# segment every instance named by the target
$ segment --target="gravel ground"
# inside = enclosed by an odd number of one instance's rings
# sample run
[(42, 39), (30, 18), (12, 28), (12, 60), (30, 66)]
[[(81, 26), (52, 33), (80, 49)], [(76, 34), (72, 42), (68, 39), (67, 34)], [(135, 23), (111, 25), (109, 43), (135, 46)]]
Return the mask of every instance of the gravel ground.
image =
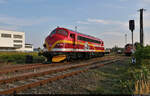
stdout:
[[(53, 69), (60, 67), (60, 68), (65, 66), (69, 66), (67, 64), (71, 65), (80, 64), (85, 64), (87, 62), (88, 62), (88, 63), (102, 60), (107, 61), (104, 59), (107, 59), (115, 56), (107, 56), (103, 57), (93, 58), (86, 60), (86, 61), (85, 63), (85, 60), (77, 60), (73, 62), (65, 62), (66, 65), (57, 66), (53, 66), (52, 68), (52, 66), (37, 68), (29, 70), (22, 70), (15, 72), (11, 72), (7, 74), (3, 74), (1, 75), (0, 73), (0, 79), (10, 78), (15, 76), (19, 76), (25, 74), (23, 75), (27, 74), (40, 72), (48, 70)], [(21, 65), (13, 64), (15, 65), (7, 64), (5, 65), (4, 63), (3, 66), (2, 64), (0, 69), (6, 69), (4, 68), (9, 69), (14, 66), (15, 67), (19, 66)], [(24, 65), (26, 66), (29, 64), (23, 64), (20, 66)], [(55, 64), (54, 62), (53, 64)]]
[[(128, 60), (126, 59), (121, 61), (120, 61), (113, 63), (115, 64), (106, 65), (103, 67), (95, 69), (90, 69), (89, 71), (76, 75), (59, 80), (58, 80), (54, 82), (48, 83), (47, 85), (43, 85), (38, 87), (26, 90), (20, 93), (23, 94), (86, 94), (101, 93), (101, 92), (105, 94), (112, 94), (116, 92), (116, 91), (118, 92), (122, 89), (118, 89), (121, 87), (117, 85), (120, 83), (118, 83), (119, 77), (122, 73), (120, 72), (118, 68), (122, 68), (122, 67), (126, 66)], [(114, 74), (111, 74), (112, 73)]]
[(86, 94), (91, 92), (88, 92), (96, 88), (97, 84), (101, 78), (93, 72), (88, 71), (88, 72), (83, 73), (69, 77), (59, 80), (56, 81), (48, 84), (46, 85), (41, 86), (34, 88), (31, 89), (23, 92), (25, 94)]

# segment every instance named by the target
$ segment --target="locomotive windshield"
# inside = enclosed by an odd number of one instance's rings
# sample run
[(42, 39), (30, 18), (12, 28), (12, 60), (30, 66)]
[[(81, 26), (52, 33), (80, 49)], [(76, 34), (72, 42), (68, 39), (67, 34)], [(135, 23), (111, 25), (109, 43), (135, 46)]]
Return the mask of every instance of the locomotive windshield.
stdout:
[(50, 35), (51, 36), (56, 33), (56, 30), (53, 30)]
[(59, 34), (64, 36), (68, 36), (68, 32), (66, 30), (62, 29), (57, 29), (56, 31), (56, 29), (52, 31), (50, 35), (50, 37), (54, 34)]
[(66, 36), (68, 35), (68, 32), (65, 30), (61, 29), (56, 31), (58, 32), (56, 33)]

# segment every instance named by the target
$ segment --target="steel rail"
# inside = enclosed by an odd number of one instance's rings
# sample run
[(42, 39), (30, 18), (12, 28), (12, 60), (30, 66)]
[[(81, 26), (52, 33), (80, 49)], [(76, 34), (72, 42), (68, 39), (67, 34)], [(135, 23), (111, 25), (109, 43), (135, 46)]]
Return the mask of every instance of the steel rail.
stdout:
[[(80, 67), (85, 66), (92, 65), (94, 63), (95, 64), (101, 62), (99, 61), (97, 62), (96, 62), (85, 64), (71, 65), (66, 67), (55, 69), (50, 70), (42, 72), (28, 74), (20, 76), (10, 77), (12, 78), (2, 79), (0, 80), (0, 84), (10, 83), (16, 81), (28, 79), (30, 78), (39, 76), (44, 75), (50, 74), (56, 72), (64, 71), (68, 69)], [(112, 60), (114, 60), (113, 58)]]
[(47, 79), (43, 80), (39, 80), (39, 81), (28, 84), (23, 85), (18, 87), (9, 89), (4, 91), (0, 91), (0, 94), (14, 94), (29, 88), (37, 87), (38, 86), (49, 83), (50, 82), (55, 81), (59, 79), (63, 79), (63, 78), (78, 74), (82, 72), (88, 71), (89, 69), (94, 68), (101, 67), (105, 65), (110, 64), (119, 60), (121, 59), (117, 59), (117, 60), (110, 61), (102, 64), (98, 64), (95, 66), (90, 67), (82, 69), (83, 70), (73, 71), (75, 72), (66, 73), (62, 75), (54, 76), (56, 77), (51, 77)]
[(11, 69), (23, 67), (30, 66), (42, 65), (42, 63), (37, 63), (35, 64), (31, 64), (19, 65), (7, 67), (4, 67), (0, 68), (1, 72), (3, 70), (7, 70), (11, 68)]
[(4, 71), (0, 71), (0, 74), (6, 74), (12, 72), (16, 72), (20, 71), (29, 70), (40, 68), (42, 68), (50, 66), (56, 66), (68, 64), (69, 63), (59, 63), (57, 64), (52, 64), (44, 65), (44, 64), (32, 66), (28, 66), (22, 67), (11, 69), (7, 69)]
[[(4, 70), (0, 71), (0, 76), (1, 74), (6, 74), (11, 72), (19, 72), (19, 71), (24, 71), (24, 70), (32, 70), (32, 69), (36, 69), (36, 68), (44, 68), (44, 67), (48, 67), (49, 66), (65, 65), (65, 64), (69, 64), (69, 62), (66, 63), (48, 64), (48, 65), (44, 65), (45, 64), (35, 65), (35, 66), (25, 66), (26, 67), (12, 68), (12, 69), (5, 69), (5, 71)], [(105, 60), (106, 59), (107, 60), (108, 59), (108, 60), (114, 58), (114, 57), (108, 57), (108, 58), (100, 58)], [(109, 59), (108, 59), (109, 58)]]
[(0, 80), (0, 84), (6, 83), (10, 83), (14, 81), (16, 81), (28, 79), (32, 77), (35, 77), (43, 75), (51, 74), (52, 73), (64, 71), (68, 69), (80, 67), (90, 65), (92, 64), (79, 64), (77, 65), (73, 65), (62, 68), (54, 69), (42, 72), (29, 74), (24, 75), (20, 76), (13, 77), (5, 79)]

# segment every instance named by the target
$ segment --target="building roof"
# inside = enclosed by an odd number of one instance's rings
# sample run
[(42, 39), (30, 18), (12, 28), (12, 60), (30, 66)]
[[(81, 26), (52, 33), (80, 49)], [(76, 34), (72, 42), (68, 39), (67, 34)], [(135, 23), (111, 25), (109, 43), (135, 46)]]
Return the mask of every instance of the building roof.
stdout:
[(3, 31), (3, 33), (7, 32), (16, 33), (20, 33), (24, 34), (25, 32), (16, 31), (8, 30), (4, 30), (0, 29), (0, 33), (2, 33)]

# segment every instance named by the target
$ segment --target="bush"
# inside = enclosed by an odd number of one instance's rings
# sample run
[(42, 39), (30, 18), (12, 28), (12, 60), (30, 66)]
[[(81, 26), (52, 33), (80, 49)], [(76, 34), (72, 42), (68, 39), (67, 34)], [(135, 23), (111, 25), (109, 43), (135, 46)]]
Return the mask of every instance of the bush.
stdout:
[(19, 64), (22, 63), (20, 64), (25, 63), (26, 57), (28, 55), (34, 56), (33, 57), (33, 63), (39, 63), (43, 62), (45, 58), (41, 56), (38, 56), (38, 53), (33, 52), (31, 53), (17, 52), (0, 52), (0, 62), (7, 63), (12, 62), (10, 63), (14, 63), (17, 64), (15, 63)]
[(134, 56), (135, 57), (137, 62), (135, 63), (137, 64), (131, 64), (130, 68), (127, 71), (128, 77), (129, 77), (128, 79), (123, 81), (122, 83), (122, 87), (124, 85), (128, 86), (127, 88), (130, 93), (135, 94), (148, 94), (150, 92), (149, 89), (149, 85), (148, 85), (150, 73), (150, 67), (149, 69), (150, 65), (150, 46), (142, 47), (138, 46), (136, 49), (136, 53), (135, 51)]
[(150, 59), (150, 46), (145, 46), (147, 47), (138, 47), (134, 55), (135, 59), (136, 57), (137, 63), (137, 64), (141, 64), (139, 65), (143, 64), (144, 61)]
[(46, 60), (45, 59), (43, 56), (34, 56), (33, 59), (33, 63), (40, 63)]

